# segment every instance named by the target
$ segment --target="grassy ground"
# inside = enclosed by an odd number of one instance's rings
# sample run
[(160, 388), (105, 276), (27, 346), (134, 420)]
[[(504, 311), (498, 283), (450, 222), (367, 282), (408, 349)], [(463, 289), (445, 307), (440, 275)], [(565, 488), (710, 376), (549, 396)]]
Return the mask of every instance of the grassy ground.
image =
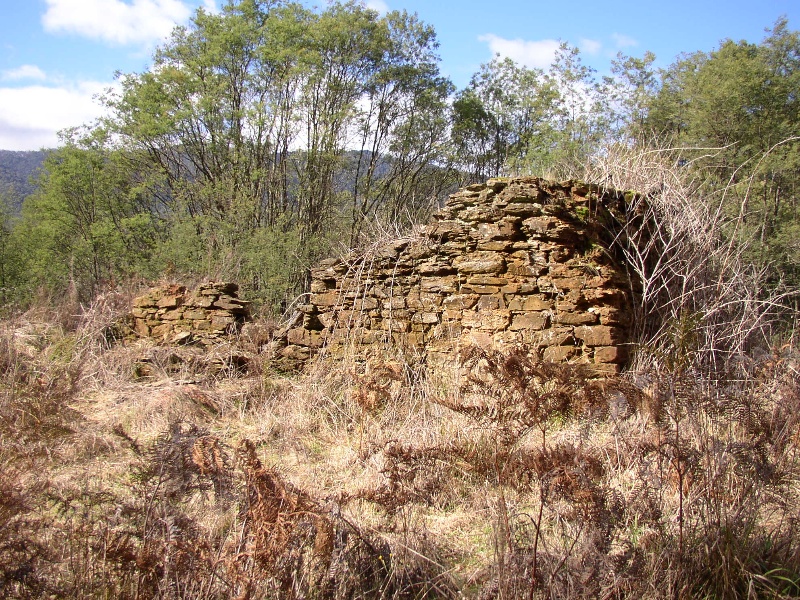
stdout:
[(191, 347), (165, 348), (146, 341), (114, 342), (112, 324), (130, 299), (108, 294), (76, 318), (76, 312), (39, 311), (2, 322), (0, 346), (0, 596), (14, 598), (708, 598), (786, 598), (800, 596), (799, 467), (800, 391), (797, 354), (789, 347), (747, 361), (736, 380), (709, 381), (686, 369), (640, 371), (602, 379), (580, 366), (532, 364), (522, 348), (502, 355), (468, 348), (454, 364), (426, 367), (392, 350), (316, 365), (308, 374), (289, 376), (272, 373), (259, 349), (269, 332), (268, 324), (258, 323), (238, 339), (205, 352)]

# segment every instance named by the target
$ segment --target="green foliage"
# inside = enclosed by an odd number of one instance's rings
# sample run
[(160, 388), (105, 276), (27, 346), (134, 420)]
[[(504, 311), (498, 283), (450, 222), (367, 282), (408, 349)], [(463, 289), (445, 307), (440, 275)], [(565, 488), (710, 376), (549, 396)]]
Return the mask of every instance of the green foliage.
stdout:
[(751, 261), (773, 263), (776, 277), (784, 277), (794, 284), (800, 283), (795, 232), (798, 226), (798, 192), (800, 188), (800, 139), (798, 132), (800, 73), (800, 34), (790, 30), (786, 19), (779, 19), (761, 44), (725, 40), (715, 51), (684, 56), (663, 73), (661, 89), (651, 102), (647, 122), (649, 126), (672, 137), (679, 146), (701, 148), (703, 152), (687, 152), (687, 158), (714, 173), (708, 189), (725, 189), (721, 208), (733, 222), (746, 224), (738, 240), (752, 244)]
[[(284, 290), (277, 292), (272, 274), (263, 299), (285, 298), (304, 278), (304, 268), (343, 239), (356, 244), (370, 221), (411, 217), (447, 191), (447, 169), (433, 167), (447, 133), (446, 106), (451, 84), (439, 75), (434, 31), (403, 11), (382, 16), (355, 3), (333, 4), (319, 13), (292, 2), (269, 4), (245, 0), (228, 3), (218, 15), (199, 10), (189, 27), (176, 29), (169, 41), (156, 51), (151, 71), (123, 76), (121, 93), (105, 99), (113, 114), (107, 125), (127, 151), (143, 159), (137, 166), (145, 184), (158, 191), (162, 202), (159, 212), (169, 230), (165, 247), (159, 250), (160, 264), (171, 264), (179, 273), (206, 276), (229, 272), (254, 279), (240, 282), (254, 290), (263, 290), (262, 264), (283, 264)], [(254, 251), (253, 240), (283, 240), (275, 248), (295, 247), (297, 235), (302, 250)], [(361, 146), (349, 178), (342, 178), (354, 138)]]
[(593, 70), (582, 63), (578, 49), (562, 43), (549, 70), (531, 69), (517, 64), (510, 59), (497, 58), (481, 66), (466, 88), (457, 94), (453, 107), (453, 149), (460, 167), (471, 175), (472, 180), (484, 180), (488, 177), (521, 174), (531, 174), (559, 176), (565, 171), (573, 171), (584, 164), (606, 135), (608, 118), (604, 116), (600, 90), (593, 78)]
[(15, 298), (15, 288), (21, 277), (22, 265), (20, 258), (19, 246), (20, 242), (19, 236), (14, 234), (14, 225), (16, 220), (13, 214), (12, 200), (9, 194), (0, 191), (0, 299), (4, 306)]
[(154, 216), (148, 210), (148, 204), (136, 190), (123, 153), (107, 149), (100, 130), (82, 138), (75, 130), (64, 135), (65, 145), (49, 154), (43, 166), (36, 193), (25, 200), (21, 220), (14, 232), (19, 254), (25, 262), (25, 272), (18, 275), (21, 288), (29, 290), (42, 286), (54, 290), (65, 290), (70, 283), (86, 298), (91, 298), (103, 286), (123, 278), (144, 273), (156, 235)]

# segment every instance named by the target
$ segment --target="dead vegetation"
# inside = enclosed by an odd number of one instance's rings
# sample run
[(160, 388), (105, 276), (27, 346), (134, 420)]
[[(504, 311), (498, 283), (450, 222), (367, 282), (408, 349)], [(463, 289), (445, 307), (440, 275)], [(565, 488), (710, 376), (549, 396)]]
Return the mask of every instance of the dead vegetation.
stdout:
[[(750, 364), (748, 379), (711, 383), (688, 370), (642, 370), (620, 377), (599, 377), (585, 366), (538, 363), (522, 347), (503, 353), (469, 348), (450, 369), (431, 370), (398, 354), (353, 358), (292, 379), (270, 373), (249, 336), (217, 349), (219, 354), (249, 358), (235, 369), (209, 370), (209, 361), (184, 351), (118, 341), (107, 333), (118, 311), (107, 297), (85, 311), (76, 329), (35, 323), (30, 315), (3, 323), (0, 348), (0, 591), (8, 598), (553, 598), (796, 597), (800, 592), (800, 534), (797, 530), (800, 392), (797, 354), (788, 346)], [(149, 375), (141, 372), (142, 357), (149, 357)]]

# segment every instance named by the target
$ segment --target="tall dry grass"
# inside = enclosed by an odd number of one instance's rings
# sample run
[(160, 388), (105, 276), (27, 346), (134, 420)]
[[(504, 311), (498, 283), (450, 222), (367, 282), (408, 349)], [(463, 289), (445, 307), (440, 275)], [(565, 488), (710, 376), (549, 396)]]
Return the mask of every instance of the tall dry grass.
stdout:
[[(103, 294), (89, 307), (70, 306), (56, 314), (41, 309), (2, 322), (0, 338), (0, 596), (12, 598), (498, 598), (788, 598), (800, 596), (799, 478), (800, 356), (792, 346), (770, 346), (779, 296), (747, 291), (759, 273), (740, 269), (742, 256), (708, 232), (723, 233), (710, 213), (688, 213), (698, 190), (678, 181), (648, 191), (631, 206), (640, 230), (610, 225), (625, 261), (643, 278), (638, 360), (625, 375), (599, 375), (584, 365), (538, 364), (523, 347), (499, 352), (468, 348), (449, 364), (432, 365), (387, 343), (366, 353), (345, 353), (322, 359), (306, 373), (289, 376), (274, 373), (261, 349), (273, 325), (263, 324), (210, 350), (122, 339), (119, 324), (131, 300), (125, 295)], [(662, 158), (629, 156), (613, 165), (617, 185), (623, 172), (668, 174)]]

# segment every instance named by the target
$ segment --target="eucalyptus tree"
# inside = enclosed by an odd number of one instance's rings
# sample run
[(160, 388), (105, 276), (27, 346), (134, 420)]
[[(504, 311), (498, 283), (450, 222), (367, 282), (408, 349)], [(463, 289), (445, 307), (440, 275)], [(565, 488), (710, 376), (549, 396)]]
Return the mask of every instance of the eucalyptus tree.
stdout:
[[(429, 165), (447, 128), (443, 120), (449, 84), (439, 76), (434, 31), (406, 13), (396, 12), (383, 16), (356, 3), (332, 4), (320, 12), (295, 2), (229, 1), (218, 15), (198, 10), (189, 26), (176, 28), (168, 42), (155, 52), (151, 70), (121, 77), (121, 91), (107, 99), (113, 114), (107, 125), (121, 145), (146, 158), (139, 170), (150, 175), (157, 189), (167, 189), (165, 214), (179, 238), (164, 246), (170, 263), (198, 263), (197, 270), (235, 276), (250, 272), (255, 288), (265, 279), (242, 261), (275, 265), (287, 276), (286, 290), (300, 291), (305, 266), (336, 240), (356, 240), (365, 220), (381, 215), (381, 207), (390, 204), (387, 190), (403, 190), (396, 182), (418, 185), (416, 175)], [(342, 180), (348, 152), (360, 148), (360, 159), (353, 185)], [(376, 171), (382, 162), (393, 165), (391, 182)], [(252, 247), (254, 238), (274, 241), (259, 254)], [(414, 190), (407, 190), (394, 204), (413, 203)], [(177, 256), (181, 247), (192, 248), (194, 258)]]
[(800, 232), (800, 207), (797, 202), (800, 186), (800, 34), (789, 29), (787, 20), (780, 19), (760, 44), (725, 39), (715, 51), (686, 54), (663, 72), (660, 90), (651, 103), (647, 120), (649, 127), (671, 136), (677, 146), (701, 148), (698, 152), (686, 151), (687, 160), (695, 160), (714, 174), (714, 180), (707, 183), (720, 191), (720, 209), (726, 212), (731, 220), (744, 224), (736, 230), (747, 233), (746, 241), (753, 246), (752, 260), (772, 262), (777, 268), (776, 277), (787, 277), (795, 284), (800, 283), (800, 247), (796, 241)]
[(453, 106), (453, 143), (462, 167), (477, 181), (489, 176), (531, 173), (554, 176), (571, 171), (583, 165), (588, 156), (597, 149), (607, 130), (604, 108), (592, 69), (582, 63), (578, 49), (562, 43), (548, 71), (533, 69), (518, 64), (511, 59), (498, 57), (481, 67), (464, 90), (459, 92)]
[(129, 276), (147, 274), (150, 256), (158, 238), (158, 217), (153, 213), (150, 199), (137, 184), (137, 179), (130, 171), (129, 162), (122, 151), (109, 149), (104, 131), (97, 129), (88, 133), (69, 129), (61, 134), (62, 145), (47, 155), (38, 178), (36, 192), (24, 200), (21, 218), (13, 230), (19, 260), (25, 260), (25, 273), (20, 275), (18, 283), (29, 288), (42, 286), (56, 293), (71, 284), (77, 291), (80, 299), (89, 299), (103, 286)]
[(556, 142), (556, 119), (560, 96), (554, 81), (539, 69), (532, 69), (519, 65), (509, 58), (502, 59), (498, 56), (488, 63), (482, 65), (465, 89), (459, 92), (453, 106), (453, 142), (462, 167), (471, 174), (473, 180), (527, 170), (530, 164), (540, 162), (552, 152)]
[(601, 94), (608, 128), (609, 141), (631, 144), (643, 142), (652, 136), (647, 123), (650, 106), (659, 89), (658, 73), (653, 66), (656, 58), (654, 53), (646, 51), (641, 58), (625, 55), (620, 52), (611, 62), (611, 75), (604, 77), (599, 89)]
[(352, 165), (351, 244), (357, 242), (367, 222), (376, 220), (397, 225), (424, 215), (449, 188), (454, 174), (447, 160), (447, 149), (449, 122), (448, 100), (453, 88), (450, 82), (439, 74), (436, 37), (433, 29), (406, 12), (393, 12), (382, 19), (376, 36), (380, 50), (376, 71), (366, 82), (356, 115), (354, 131), (357, 153)]

